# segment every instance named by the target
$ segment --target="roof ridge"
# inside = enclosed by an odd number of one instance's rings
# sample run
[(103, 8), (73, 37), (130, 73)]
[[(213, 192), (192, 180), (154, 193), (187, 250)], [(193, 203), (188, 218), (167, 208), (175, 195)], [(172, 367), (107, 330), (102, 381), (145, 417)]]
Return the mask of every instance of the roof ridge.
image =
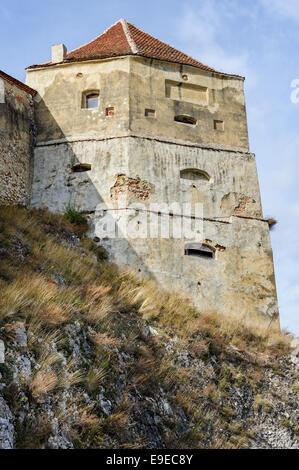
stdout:
[[(138, 56), (151, 59), (191, 66), (199, 68), (207, 72), (220, 74), (220, 75), (239, 78), (244, 80), (244, 77), (234, 74), (223, 72), (204, 64), (197, 59), (194, 58), (173, 46), (144, 31), (125, 19), (121, 18), (94, 39), (68, 52), (65, 59), (60, 63), (63, 64), (74, 62), (121, 57), (132, 55), (136, 57)], [(60, 65), (47, 62), (42, 64), (29, 66), (27, 70), (41, 67), (45, 67), (53, 65)]]
[(137, 45), (132, 36), (129, 28), (126, 19), (122, 18), (120, 21), (125, 35), (130, 48), (133, 54), (138, 54), (139, 52)]
[(212, 71), (222, 74), (226, 74), (227, 73), (223, 72), (217, 70), (212, 67), (208, 66), (208, 65), (203, 63), (191, 56), (183, 52), (167, 43), (148, 33), (142, 30), (142, 29), (131, 23), (127, 23), (130, 25), (128, 26), (132, 26), (143, 33), (144, 34), (153, 38), (161, 43), (185, 56), (190, 59), (197, 62), (202, 65), (208, 68)]
[(72, 53), (80, 49), (85, 46), (89, 45), (90, 44), (105, 34), (111, 29), (119, 23), (123, 24), (121, 23), (122, 19), (120, 19), (118, 20), (104, 31), (96, 37), (86, 43), (85, 43), (78, 47), (70, 51), (67, 51), (67, 55), (68, 54)]
[(1, 78), (16, 86), (26, 92), (34, 96), (37, 94), (37, 91), (27, 85), (15, 78), (11, 76), (4, 72), (5, 71), (0, 70), (0, 78)]

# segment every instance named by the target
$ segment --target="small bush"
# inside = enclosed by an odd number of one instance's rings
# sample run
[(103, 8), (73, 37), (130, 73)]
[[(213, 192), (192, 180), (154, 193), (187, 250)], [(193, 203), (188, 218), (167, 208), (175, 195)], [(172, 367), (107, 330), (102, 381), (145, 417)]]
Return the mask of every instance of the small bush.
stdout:
[(81, 226), (82, 225), (87, 225), (87, 221), (86, 219), (74, 206), (68, 205), (65, 210), (64, 215), (65, 220), (66, 220), (72, 223), (73, 224)]

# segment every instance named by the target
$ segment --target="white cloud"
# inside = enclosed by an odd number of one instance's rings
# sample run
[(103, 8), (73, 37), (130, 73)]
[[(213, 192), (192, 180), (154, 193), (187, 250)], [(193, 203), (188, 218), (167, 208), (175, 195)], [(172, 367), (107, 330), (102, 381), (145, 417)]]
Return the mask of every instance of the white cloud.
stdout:
[(299, 22), (299, 1), (297, 0), (262, 0), (263, 5), (267, 8), (273, 13), (284, 18), (293, 20)]
[(265, 23), (265, 13), (277, 14), (279, 10), (274, 9), (275, 4), (282, 4), (284, 15), (293, 13), (293, 8), (287, 9), (285, 3), (295, 3), (299, 8), (299, 0), (295, 2), (281, 2), (266, 0), (249, 0), (242, 2), (237, 0), (196, 0), (196, 6), (191, 6), (187, 1), (177, 27), (178, 35), (181, 41), (180, 48), (200, 61), (217, 69), (246, 76), (248, 112), (251, 141), (254, 150), (258, 151), (257, 159), (266, 215), (276, 217), (279, 222), (272, 235), (282, 328), (287, 327), (299, 336), (298, 306), (299, 302), (298, 275), (299, 249), (297, 241), (297, 234), (299, 230), (299, 199), (297, 188), (299, 176), (298, 155), (299, 137), (289, 124), (287, 113), (284, 120), (281, 113), (287, 111), (284, 100), (289, 100), (282, 89), (283, 77), (278, 66), (278, 76), (274, 72), (280, 61), (276, 58), (285, 45), (280, 45), (280, 39), (267, 18)]
[[(192, 56), (205, 64), (227, 73), (235, 73), (241, 75), (249, 75), (249, 56), (247, 52), (234, 53), (227, 47), (221, 43), (219, 32), (231, 34), (231, 24), (235, 19), (236, 15), (243, 11), (239, 3), (232, 0), (223, 0), (220, 6), (219, 1), (211, 0), (201, 0), (198, 8), (194, 9), (188, 5), (185, 6), (183, 15), (178, 24), (178, 32), (180, 37), (186, 44), (185, 50)], [(250, 74), (253, 78), (252, 70)]]

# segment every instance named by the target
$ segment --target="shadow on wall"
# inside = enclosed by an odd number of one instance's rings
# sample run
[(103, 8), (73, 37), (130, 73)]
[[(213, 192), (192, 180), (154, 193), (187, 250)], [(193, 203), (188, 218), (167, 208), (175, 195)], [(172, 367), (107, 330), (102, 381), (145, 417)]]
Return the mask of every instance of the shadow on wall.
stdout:
[(32, 169), (32, 151), (34, 139), (34, 114), (32, 96), (0, 78), (0, 204), (7, 205), (27, 205), (29, 201)]
[[(33, 191), (31, 205), (38, 208), (47, 208), (53, 212), (64, 212), (69, 205), (84, 213), (90, 222), (90, 227), (89, 235), (110, 252), (110, 259), (122, 266), (135, 267), (136, 271), (153, 278), (156, 277), (142, 261), (128, 240), (124, 235), (121, 222), (124, 222), (123, 212), (114, 210), (121, 205), (126, 207), (126, 202), (123, 194), (119, 197), (125, 186), (132, 187), (131, 177), (123, 180), (121, 175), (128, 174), (128, 157), (125, 145), (121, 139), (105, 139), (96, 141), (87, 139), (65, 142), (71, 136), (66, 136), (47, 107), (44, 101), (40, 100), (37, 105), (38, 110), (37, 115), (42, 114), (43, 128), (39, 127), (41, 119), (37, 119), (37, 135), (43, 135), (47, 132), (48, 142), (37, 142), (34, 154), (34, 164)], [(117, 238), (111, 239), (107, 236), (101, 237), (97, 236), (96, 226), (106, 214), (96, 211), (99, 205), (104, 208), (110, 213), (111, 225), (115, 225)], [(150, 194), (151, 188), (146, 186), (141, 180), (140, 187), (141, 195)], [(51, 140), (52, 135), (58, 136), (55, 141)]]

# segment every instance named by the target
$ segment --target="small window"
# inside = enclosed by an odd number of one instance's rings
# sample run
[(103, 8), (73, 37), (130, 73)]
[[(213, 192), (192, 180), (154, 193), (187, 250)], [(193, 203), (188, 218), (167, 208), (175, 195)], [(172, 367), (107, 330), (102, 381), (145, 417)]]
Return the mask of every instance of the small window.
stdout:
[(72, 170), (72, 171), (77, 173), (78, 172), (83, 172), (90, 171), (91, 169), (91, 164), (84, 163), (81, 163), (73, 165)]
[(193, 126), (197, 124), (197, 120), (194, 117), (186, 115), (177, 115), (179, 116), (175, 116), (174, 120), (177, 122), (184, 123), (184, 124), (193, 125)]
[(151, 118), (155, 118), (156, 116), (156, 111), (152, 109), (145, 109), (145, 116)]
[(224, 121), (218, 120), (214, 120), (214, 129), (220, 131), (224, 131)]
[(180, 178), (183, 179), (194, 181), (199, 180), (204, 180), (209, 181), (210, 179), (210, 175), (206, 172), (202, 170), (196, 169), (185, 169), (180, 171)]
[(95, 92), (93, 92), (85, 95), (85, 99), (83, 101), (83, 107), (87, 108), (88, 109), (98, 108), (99, 102), (99, 93)]
[(106, 108), (106, 116), (114, 116), (115, 112), (114, 107), (110, 107)]
[(193, 243), (189, 244), (185, 244), (185, 255), (190, 256), (200, 257), (203, 258), (209, 258), (211, 259), (215, 258), (215, 251), (210, 247), (204, 244), (200, 244)]

